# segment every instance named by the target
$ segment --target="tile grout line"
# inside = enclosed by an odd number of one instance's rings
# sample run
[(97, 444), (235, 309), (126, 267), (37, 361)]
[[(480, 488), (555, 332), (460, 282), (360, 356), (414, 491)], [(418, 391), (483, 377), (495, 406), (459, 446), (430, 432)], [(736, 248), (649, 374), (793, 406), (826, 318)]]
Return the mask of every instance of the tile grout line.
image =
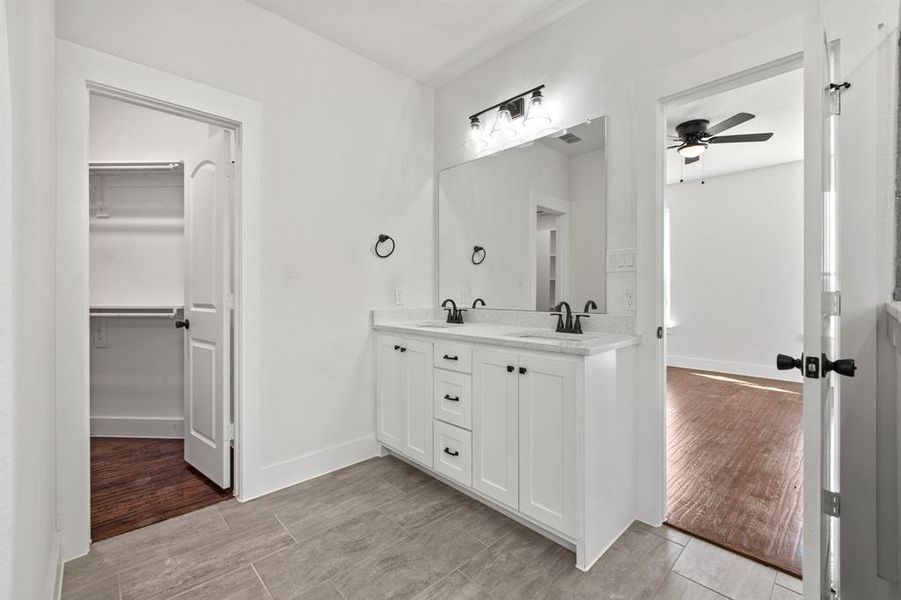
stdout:
[(296, 545), (298, 541), (293, 534), (276, 514), (270, 513), (288, 534), (291, 538)]
[(274, 598), (257, 570), (253, 563), (251, 561), (250, 566), (267, 595), (271, 600), (274, 600)]
[[(690, 582), (723, 598), (727, 600), (731, 600), (733, 599), (729, 596), (708, 586), (694, 580), (687, 576), (680, 573), (674, 571), (670, 571), (670, 573), (680, 578)], [(661, 586), (662, 588), (663, 581), (655, 590), (655, 594)], [(770, 600), (770, 598), (766, 598), (765, 600)]]

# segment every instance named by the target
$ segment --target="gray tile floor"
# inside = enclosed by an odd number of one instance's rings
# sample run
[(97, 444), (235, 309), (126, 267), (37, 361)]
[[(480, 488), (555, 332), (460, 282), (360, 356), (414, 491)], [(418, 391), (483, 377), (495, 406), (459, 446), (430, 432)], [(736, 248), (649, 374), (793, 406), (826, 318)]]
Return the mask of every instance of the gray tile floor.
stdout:
[(635, 522), (587, 574), (576, 570), (574, 554), (392, 457), (364, 462), (241, 505), (233, 500), (94, 544), (90, 554), (65, 565), (63, 600), (343, 600), (374, 599), (459, 600), (587, 599), (598, 600), (800, 600), (800, 582), (670, 528), (654, 528)]

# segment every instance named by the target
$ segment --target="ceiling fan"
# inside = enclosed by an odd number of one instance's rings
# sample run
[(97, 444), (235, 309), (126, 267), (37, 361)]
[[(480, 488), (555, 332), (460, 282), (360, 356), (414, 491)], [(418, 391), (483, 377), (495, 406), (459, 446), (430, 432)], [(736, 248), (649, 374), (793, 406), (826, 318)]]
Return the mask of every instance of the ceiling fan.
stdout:
[(701, 156), (708, 148), (710, 144), (757, 142), (763, 142), (768, 140), (773, 136), (773, 132), (763, 133), (732, 135), (717, 135), (723, 132), (756, 117), (752, 114), (741, 112), (710, 127), (708, 119), (696, 119), (683, 122), (675, 127), (677, 136), (669, 136), (681, 142), (666, 149), (675, 149), (684, 158), (684, 164), (689, 164), (699, 161)]

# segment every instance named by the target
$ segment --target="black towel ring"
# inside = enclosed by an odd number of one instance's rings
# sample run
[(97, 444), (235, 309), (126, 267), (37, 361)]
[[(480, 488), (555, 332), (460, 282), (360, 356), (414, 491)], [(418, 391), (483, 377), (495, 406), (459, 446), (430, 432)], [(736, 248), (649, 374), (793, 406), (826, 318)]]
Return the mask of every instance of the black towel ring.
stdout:
[[(474, 265), (480, 265), (484, 261), (486, 257), (486, 253), (485, 248), (480, 246), (476, 245), (473, 249), (471, 260)], [(481, 253), (481, 257), (477, 259), (477, 254)]]
[[(386, 234), (379, 234), (378, 239), (374, 247), (376, 255), (381, 258), (386, 258), (392, 255), (395, 249), (396, 245), (394, 239), (390, 236)], [(391, 244), (391, 250), (385, 254), (382, 254), (379, 250), (380, 244), (390, 240)]]

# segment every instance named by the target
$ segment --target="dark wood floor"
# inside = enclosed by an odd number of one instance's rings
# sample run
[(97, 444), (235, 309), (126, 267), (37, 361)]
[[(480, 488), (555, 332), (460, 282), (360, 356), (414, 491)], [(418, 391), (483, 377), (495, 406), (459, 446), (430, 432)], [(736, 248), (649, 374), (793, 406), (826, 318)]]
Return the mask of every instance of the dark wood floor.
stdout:
[(218, 503), (231, 497), (231, 489), (223, 490), (184, 462), (183, 440), (120, 438), (91, 438), (91, 537), (95, 542)]
[(802, 384), (668, 367), (668, 524), (706, 540), (800, 577), (802, 550)]

